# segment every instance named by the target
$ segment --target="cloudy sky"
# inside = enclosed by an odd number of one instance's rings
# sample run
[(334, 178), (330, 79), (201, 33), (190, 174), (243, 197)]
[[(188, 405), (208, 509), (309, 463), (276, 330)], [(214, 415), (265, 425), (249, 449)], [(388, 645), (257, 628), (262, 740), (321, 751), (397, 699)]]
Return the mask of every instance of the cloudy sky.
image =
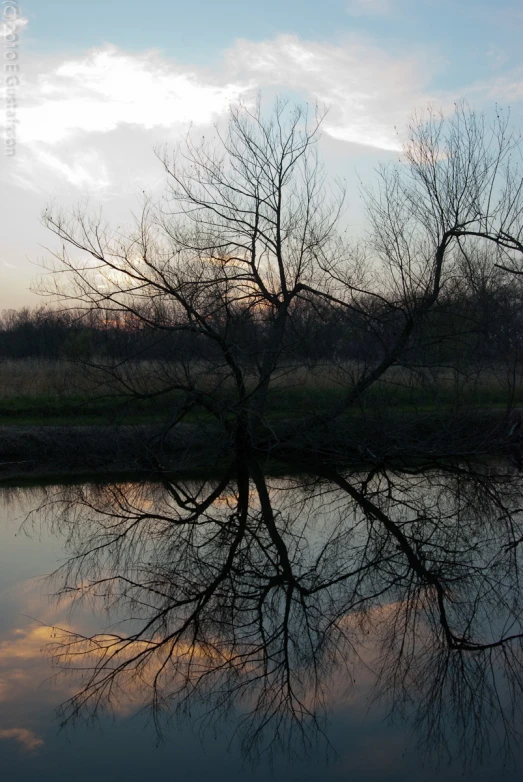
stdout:
[[(357, 180), (370, 181), (376, 164), (397, 157), (402, 131), (414, 109), (434, 103), (448, 112), (461, 96), (489, 114), (497, 105), (510, 106), (514, 123), (523, 128), (523, 64), (520, 35), (523, 24), (523, 5), (520, 0), (270, 0), (263, 2), (239, 0), (158, 0), (153, 4), (124, 0), (92, 0), (88, 3), (65, 0), (29, 0), (1, 4), (10, 19), (3, 29), (3, 78), (12, 75), (4, 66), (18, 64), (16, 95), (16, 155), (1, 155), (0, 310), (38, 301), (29, 291), (47, 247), (57, 246), (38, 221), (44, 206), (51, 202), (67, 207), (87, 197), (116, 220), (137, 205), (140, 192), (160, 189), (164, 176), (153, 149), (175, 141), (191, 124), (204, 134), (225, 117), (231, 101), (252, 99), (259, 90), (268, 102), (276, 94), (288, 94), (294, 99), (319, 102), (329, 107), (321, 145), (327, 169), (346, 176), (349, 189), (348, 222), (362, 220)], [(0, 115), (3, 126), (10, 121), (4, 102)], [(13, 47), (13, 29), (18, 37), (16, 51)]]

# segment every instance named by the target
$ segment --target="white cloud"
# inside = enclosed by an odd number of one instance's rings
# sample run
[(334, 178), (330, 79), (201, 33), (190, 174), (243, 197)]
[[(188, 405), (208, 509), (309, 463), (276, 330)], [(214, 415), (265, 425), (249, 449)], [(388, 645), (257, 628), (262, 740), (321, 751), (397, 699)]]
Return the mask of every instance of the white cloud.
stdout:
[(375, 147), (386, 150), (396, 150), (400, 147), (394, 126), (402, 128), (414, 108), (419, 105), (425, 106), (432, 98), (426, 87), (432, 76), (431, 70), (439, 65), (432, 60), (429, 66), (420, 55), (413, 53), (400, 58), (391, 56), (375, 45), (350, 38), (342, 45), (303, 41), (295, 36), (283, 35), (273, 40), (258, 43), (242, 40), (228, 54), (230, 68), (261, 86), (272, 85), (285, 90), (291, 89), (328, 106), (330, 110), (323, 130), (336, 139)]
[(106, 163), (95, 148), (78, 150), (61, 157), (51, 150), (35, 145), (32, 150), (32, 156), (21, 157), (13, 176), (14, 181), (23, 187), (39, 193), (39, 189), (34, 175), (38, 170), (43, 175), (47, 175), (46, 185), (48, 190), (51, 181), (62, 181), (76, 188), (96, 192), (109, 186), (110, 180)]
[(75, 135), (98, 132), (107, 133), (123, 125), (134, 125), (149, 129), (156, 127), (166, 128), (190, 122), (197, 124), (208, 124), (225, 111), (230, 102), (238, 99), (242, 88), (232, 84), (215, 84), (203, 81), (196, 73), (183, 70), (153, 51), (133, 56), (111, 46), (91, 51), (87, 56), (66, 61), (39, 77), (33, 85), (28, 85), (24, 97), (25, 106), (19, 109), (20, 129), (19, 137), (22, 144), (41, 142), (57, 144)]
[(98, 194), (113, 186), (117, 192), (121, 183), (127, 179), (143, 181), (144, 148), (147, 153), (147, 165), (151, 168), (153, 146), (173, 132), (189, 125), (207, 126), (226, 112), (231, 102), (236, 101), (247, 87), (224, 80), (220, 82), (180, 66), (154, 52), (129, 54), (110, 45), (81, 56), (58, 62), (40, 62), (39, 74), (35, 73), (35, 62), (26, 59), (20, 93), (24, 97), (17, 110), (17, 155), (11, 160), (7, 175), (12, 183), (36, 193), (58, 192), (60, 185)]
[(469, 91), (472, 94), (478, 93), (487, 97), (493, 102), (504, 104), (507, 103), (516, 103), (521, 105), (523, 101), (523, 68), (518, 71), (514, 72), (498, 77), (487, 82), (483, 82), (473, 86)]
[(414, 104), (429, 100), (423, 88), (429, 74), (416, 54), (394, 59), (375, 46), (350, 38), (342, 45), (302, 41), (295, 36), (286, 35), (264, 42), (239, 41), (227, 54), (221, 73), (196, 72), (182, 67), (154, 52), (130, 54), (109, 45), (86, 55), (50, 65), (37, 77), (26, 76), (23, 105), (19, 107), (18, 158), (12, 170), (15, 183), (26, 188), (41, 191), (41, 182), (47, 179), (50, 184), (58, 179), (72, 186), (98, 192), (111, 185), (113, 162), (98, 151), (102, 137), (117, 133), (119, 150), (126, 128), (151, 133), (149, 148), (158, 140), (158, 132), (175, 131), (190, 124), (206, 126), (225, 114), (229, 104), (259, 88), (275, 85), (280, 91), (294, 90), (332, 107), (324, 130), (336, 139), (392, 150), (398, 147), (394, 126), (403, 125)]
[[(354, 35), (337, 44), (304, 40), (289, 34), (264, 41), (240, 40), (225, 53), (222, 67), (211, 72), (182, 66), (156, 52), (128, 53), (110, 45), (61, 61), (40, 61), (40, 75), (35, 74), (36, 63), (28, 58), (24, 65), (23, 101), (18, 110), (19, 128), (16, 158), (11, 159), (7, 175), (12, 183), (32, 192), (62, 195), (65, 190), (81, 190), (107, 197), (156, 186), (160, 170), (152, 155), (153, 147), (170, 141), (191, 124), (205, 128), (226, 115), (228, 105), (242, 97), (248, 101), (256, 90), (294, 94), (330, 107), (323, 129), (332, 139), (364, 145), (378, 150), (395, 151), (401, 147), (395, 128), (402, 132), (414, 108), (423, 108), (430, 102), (449, 106), (458, 95), (433, 94), (430, 85), (442, 63), (432, 50), (418, 49), (395, 57), (369, 40)], [(521, 81), (517, 78), (494, 84), (513, 100), (521, 100)], [(358, 7), (385, 11), (389, 0), (354, 0)], [(484, 84), (470, 89), (479, 96), (492, 94), (493, 85)]]

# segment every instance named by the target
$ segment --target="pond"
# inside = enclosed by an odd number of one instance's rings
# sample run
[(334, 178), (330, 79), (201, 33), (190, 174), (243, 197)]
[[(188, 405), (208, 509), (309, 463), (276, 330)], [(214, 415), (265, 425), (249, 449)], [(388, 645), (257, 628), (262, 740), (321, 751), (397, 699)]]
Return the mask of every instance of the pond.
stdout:
[(244, 780), (410, 780), (520, 778), (523, 754), (519, 740), (523, 699), (523, 604), (521, 562), (523, 546), (523, 487), (520, 474), (498, 465), (447, 465), (435, 470), (377, 468), (349, 474), (322, 467), (308, 473), (272, 476), (255, 464), (227, 465), (221, 475), (204, 479), (157, 476), (152, 480), (0, 489), (0, 756), (5, 779), (14, 782), (108, 779)]

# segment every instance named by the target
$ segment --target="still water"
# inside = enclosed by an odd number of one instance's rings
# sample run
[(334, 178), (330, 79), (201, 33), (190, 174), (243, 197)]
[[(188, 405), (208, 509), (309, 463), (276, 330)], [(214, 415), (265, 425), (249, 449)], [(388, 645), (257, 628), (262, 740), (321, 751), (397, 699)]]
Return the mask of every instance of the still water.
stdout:
[(521, 726), (523, 607), (520, 562), (523, 534), (521, 477), (501, 470), (458, 468), (439, 472), (267, 477), (255, 466), (248, 472), (233, 465), (217, 479), (95, 485), (2, 488), (0, 498), (0, 753), (2, 779), (8, 782), (114, 780), (172, 779), (177, 780), (395, 780), (520, 779), (523, 754), (518, 735)]

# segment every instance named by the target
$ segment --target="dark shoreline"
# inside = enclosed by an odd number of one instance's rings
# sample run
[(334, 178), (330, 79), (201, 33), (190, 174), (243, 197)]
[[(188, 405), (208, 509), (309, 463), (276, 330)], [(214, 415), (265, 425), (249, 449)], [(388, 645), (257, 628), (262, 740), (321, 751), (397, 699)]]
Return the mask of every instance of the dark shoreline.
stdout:
[(158, 425), (68, 425), (52, 426), (17, 425), (0, 427), (0, 485), (13, 481), (90, 476), (145, 474), (166, 467), (173, 469), (177, 466), (191, 468), (199, 461), (205, 449), (209, 452), (209, 443), (216, 440), (216, 430), (211, 434), (208, 427), (181, 424), (166, 435)]
[[(347, 417), (332, 423), (323, 423), (301, 418), (289, 419), (260, 432), (255, 446), (260, 458), (305, 465), (320, 461), (356, 466), (434, 462), (443, 458), (475, 459), (503, 455), (513, 467), (521, 468), (523, 440), (522, 410), (509, 412), (494, 410), (473, 410), (424, 414), (381, 412), (366, 416)], [(233, 457), (232, 442), (223, 429), (213, 424), (180, 424), (168, 431), (160, 425), (130, 425), (0, 426), (0, 484), (22, 481), (72, 479), (84, 476), (101, 479), (117, 475), (144, 476), (167, 472), (208, 474)]]

